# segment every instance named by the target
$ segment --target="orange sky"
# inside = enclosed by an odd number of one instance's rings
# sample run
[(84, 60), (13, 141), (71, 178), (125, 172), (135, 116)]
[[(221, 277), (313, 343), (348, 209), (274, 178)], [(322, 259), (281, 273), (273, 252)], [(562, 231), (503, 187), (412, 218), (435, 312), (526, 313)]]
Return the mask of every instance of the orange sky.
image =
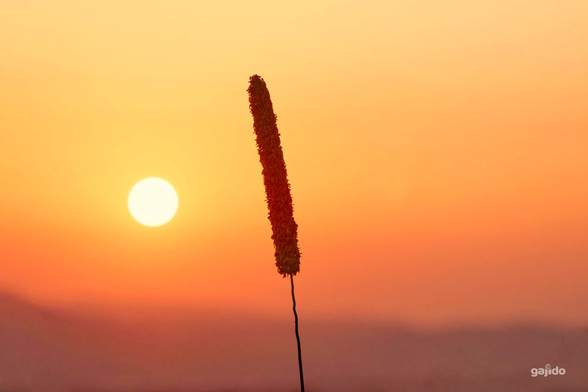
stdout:
[[(301, 274), (296, 277), (301, 313), (316, 316), (386, 318), (422, 322), (532, 320), (573, 323), (587, 323), (588, 240), (588, 118), (586, 114), (588, 87), (588, 26), (584, 23), (588, 8), (586, 1), (464, 1), (307, 1), (297, 2), (89, 1), (11, 0), (0, 4), (0, 179), (0, 286), (45, 302), (153, 302), (227, 307), (240, 306), (255, 312), (290, 315), (288, 285), (275, 270), (261, 174), (246, 93), (248, 77), (256, 72), (265, 78), (273, 98), (293, 192), (302, 255)], [(177, 216), (167, 226), (146, 229), (135, 222), (127, 211), (126, 197), (133, 184), (147, 176), (162, 176), (175, 186), (181, 200)]]

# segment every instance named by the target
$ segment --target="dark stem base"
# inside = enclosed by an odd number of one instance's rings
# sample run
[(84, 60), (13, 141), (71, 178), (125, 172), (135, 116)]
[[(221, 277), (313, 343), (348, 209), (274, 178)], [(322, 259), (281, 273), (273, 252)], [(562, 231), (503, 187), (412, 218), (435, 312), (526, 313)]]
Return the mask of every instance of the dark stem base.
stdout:
[(297, 343), (298, 360), (301, 390), (301, 392), (305, 392), (304, 384), (303, 369), (302, 365), (301, 348), (300, 338), (299, 334), (298, 325), (298, 317), (296, 309), (296, 302), (294, 292), (294, 288), (293, 275), (290, 273), (291, 290), (293, 306), (293, 310), (295, 321), (295, 332)]

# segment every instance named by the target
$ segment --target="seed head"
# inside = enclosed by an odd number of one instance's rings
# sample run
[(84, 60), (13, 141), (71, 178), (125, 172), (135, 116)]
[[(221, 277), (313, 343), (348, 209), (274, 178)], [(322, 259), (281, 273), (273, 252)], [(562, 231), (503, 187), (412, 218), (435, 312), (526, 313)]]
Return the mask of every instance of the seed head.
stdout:
[(250, 79), (250, 84), (248, 89), (250, 108), (254, 121), (254, 127), (264, 182), (274, 245), (276, 264), (279, 273), (285, 276), (289, 274), (294, 275), (299, 272), (300, 256), (297, 237), (297, 225), (294, 219), (292, 200), (280, 138), (269, 92), (263, 79), (257, 75), (252, 75)]

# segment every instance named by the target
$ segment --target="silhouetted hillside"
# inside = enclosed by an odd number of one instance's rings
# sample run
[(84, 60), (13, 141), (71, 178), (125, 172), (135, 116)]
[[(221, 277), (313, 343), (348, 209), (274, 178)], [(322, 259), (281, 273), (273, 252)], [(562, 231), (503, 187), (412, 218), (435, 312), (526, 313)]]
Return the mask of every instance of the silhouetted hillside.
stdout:
[[(0, 391), (78, 392), (205, 391), (295, 391), (297, 386), (297, 367), (291, 322), (273, 321), (217, 312), (164, 309), (132, 313), (100, 312), (46, 309), (17, 298), (0, 295)], [(305, 373), (309, 392), (332, 391), (440, 391), (499, 391), (503, 392), (540, 391), (588, 391), (588, 333), (583, 330), (534, 326), (517, 326), (498, 328), (454, 328), (427, 332), (390, 325), (357, 322), (304, 320), (302, 327)], [(546, 363), (566, 368), (566, 376), (531, 377), (531, 368), (543, 367)]]

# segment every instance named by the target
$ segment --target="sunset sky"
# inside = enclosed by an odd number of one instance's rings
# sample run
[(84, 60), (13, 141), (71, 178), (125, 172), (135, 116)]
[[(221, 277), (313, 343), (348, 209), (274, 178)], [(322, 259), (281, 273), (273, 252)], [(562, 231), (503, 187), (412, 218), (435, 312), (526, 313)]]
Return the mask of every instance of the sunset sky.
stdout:
[[(265, 79), (273, 99), (292, 190), (302, 256), (300, 274), (295, 277), (301, 316), (396, 320), (424, 324), (536, 321), (569, 324), (588, 324), (588, 239), (588, 33), (586, 1), (324, 1), (69, 1), (3, 0), (0, 5), (0, 289), (49, 304), (153, 304), (241, 310), (278, 317), (290, 317), (289, 283), (276, 273), (263, 184), (246, 90), (249, 76), (257, 73)], [(171, 182), (179, 195), (179, 212), (169, 224), (155, 228), (141, 226), (128, 214), (127, 196), (134, 183), (153, 175)]]

